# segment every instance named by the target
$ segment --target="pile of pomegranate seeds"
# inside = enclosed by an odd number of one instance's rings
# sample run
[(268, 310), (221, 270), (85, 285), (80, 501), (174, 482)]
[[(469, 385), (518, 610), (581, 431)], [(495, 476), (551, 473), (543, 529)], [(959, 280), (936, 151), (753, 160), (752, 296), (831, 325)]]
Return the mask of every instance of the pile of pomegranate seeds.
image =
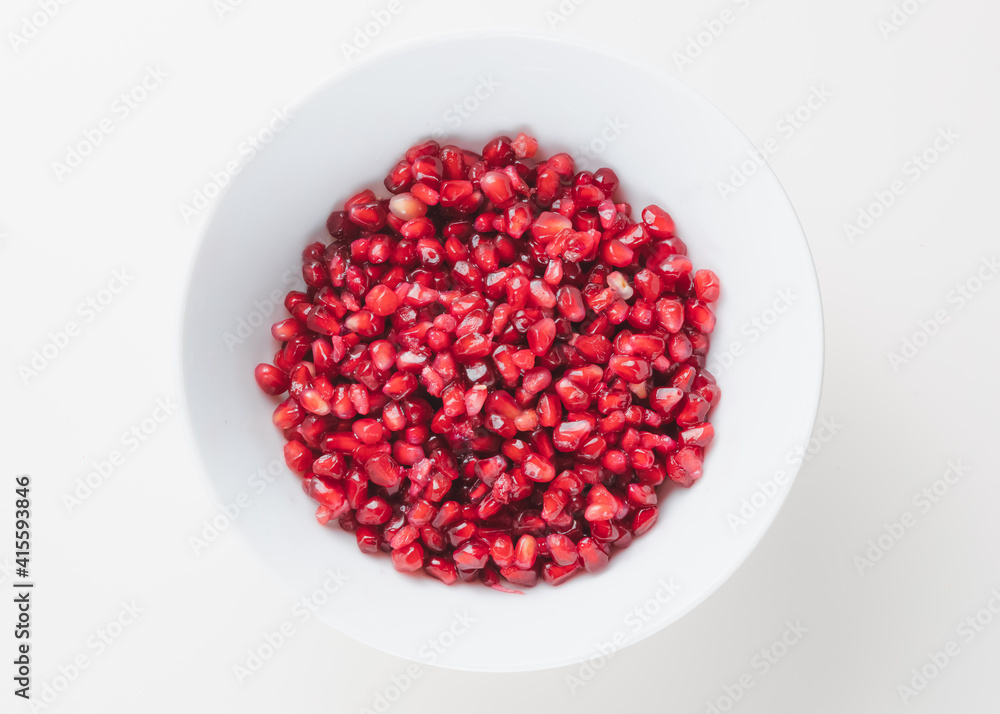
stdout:
[(701, 476), (703, 456), (715, 433), (707, 417), (721, 393), (704, 364), (715, 319), (709, 304), (719, 297), (719, 281), (711, 270), (694, 270), (669, 214), (652, 204), (635, 221), (629, 204), (614, 202), (618, 178), (611, 169), (574, 172), (574, 160), (564, 152), (536, 161), (537, 140), (521, 134), (489, 141), (480, 154), (431, 141), (411, 147), (385, 178), (388, 201), (366, 189), (328, 217), (331, 244), (313, 243), (302, 252), (306, 292), (289, 291), (284, 303), (291, 316), (273, 325), (272, 334), (282, 345), (272, 363), (256, 367), (256, 381), (268, 395), (289, 395), (274, 411), (273, 420), (285, 435), (284, 458), (318, 506), (315, 518), (354, 533), (363, 553), (388, 552), (400, 572), (424, 571), (446, 583), (478, 579), (495, 589), (535, 585), (539, 577), (556, 586), (581, 570), (600, 571), (614, 548), (625, 548), (657, 522), (657, 487), (666, 480), (688, 488)]

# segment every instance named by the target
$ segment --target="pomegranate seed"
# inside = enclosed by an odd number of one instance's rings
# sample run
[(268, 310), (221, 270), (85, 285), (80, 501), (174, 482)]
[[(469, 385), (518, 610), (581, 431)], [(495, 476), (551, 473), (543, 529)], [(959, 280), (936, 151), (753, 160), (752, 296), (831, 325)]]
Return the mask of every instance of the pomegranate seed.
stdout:
[(697, 298), (703, 302), (713, 302), (718, 300), (720, 292), (719, 281), (718, 277), (713, 271), (701, 269), (695, 272), (694, 277), (694, 282)]
[(527, 332), (527, 338), (529, 347), (534, 354), (540, 356), (545, 355), (552, 345), (556, 335), (556, 326), (554, 321), (550, 318), (544, 318), (531, 326)]
[(293, 471), (301, 475), (307, 472), (313, 460), (313, 455), (310, 449), (305, 445), (297, 441), (288, 441), (284, 447), (284, 458), (289, 468)]
[(519, 158), (530, 158), (534, 156), (537, 150), (538, 146), (536, 139), (521, 132), (515, 138), (511, 143), (511, 147), (515, 155)]
[(535, 537), (529, 534), (525, 534), (520, 537), (516, 545), (514, 553), (514, 566), (521, 570), (529, 570), (534, 566), (538, 551), (538, 545)]
[(551, 481), (555, 478), (556, 474), (555, 468), (549, 460), (542, 456), (536, 453), (531, 453), (523, 461), (521, 465), (522, 471), (527, 478), (533, 481), (545, 483)]
[(486, 197), (490, 201), (499, 208), (505, 208), (513, 203), (514, 199), (514, 192), (509, 178), (505, 173), (498, 171), (489, 171), (480, 178), (480, 188)]
[(358, 523), (365, 525), (379, 525), (389, 520), (391, 513), (391, 509), (385, 500), (377, 496), (375, 496), (360, 504), (356, 511), (356, 516)]
[(384, 431), (383, 425), (374, 419), (361, 419), (354, 422), (352, 426), (353, 433), (362, 442), (366, 444), (377, 444), (382, 438)]
[(705, 304), (696, 300), (686, 302), (685, 309), (685, 320), (701, 333), (709, 334), (714, 330), (715, 322), (715, 316), (709, 307)]
[(490, 548), (490, 553), (491, 557), (498, 567), (502, 568), (510, 566), (514, 561), (514, 544), (509, 534), (503, 533), (494, 540)]
[(394, 568), (400, 572), (413, 572), (420, 569), (423, 565), (424, 553), (422, 546), (418, 543), (411, 543), (399, 549), (392, 550), (392, 560)]
[(585, 518), (589, 521), (605, 521), (613, 518), (617, 510), (617, 504), (613, 495), (602, 485), (595, 485), (590, 491), (587, 498), (587, 507), (585, 513)]
[(262, 390), (266, 393), (272, 395), (280, 395), (289, 389), (289, 377), (283, 372), (272, 365), (265, 363), (261, 363), (255, 369), (255, 379)]
[(510, 163), (516, 157), (510, 139), (505, 136), (500, 136), (489, 142), (484, 148), (482, 152), (482, 156), (485, 162), (490, 166), (502, 166)]
[(380, 455), (366, 461), (365, 467), (368, 478), (374, 483), (378, 485), (389, 489), (394, 488), (400, 483), (403, 477), (403, 472), (390, 456), (386, 455)]
[(473, 570), (481, 568), (486, 564), (490, 554), (490, 550), (486, 544), (480, 540), (474, 539), (469, 539), (456, 548), (452, 556), (457, 567), (466, 570)]
[(535, 570), (525, 570), (519, 569), (513, 565), (505, 568), (502, 568), (500, 572), (503, 577), (513, 584), (525, 587), (531, 587), (537, 584), (538, 574)]
[(608, 362), (609, 368), (617, 375), (626, 381), (633, 384), (645, 381), (652, 375), (652, 370), (648, 361), (630, 356), (626, 355), (613, 355)]
[(582, 566), (577, 562), (566, 565), (559, 565), (553, 562), (548, 562), (543, 565), (542, 570), (542, 578), (549, 584), (555, 586), (560, 585), (575, 574)]
[(383, 317), (393, 314), (399, 305), (399, 300), (395, 292), (383, 285), (377, 285), (372, 287), (365, 298), (365, 304), (372, 312), (375, 315)]
[(576, 544), (567, 536), (562, 534), (549, 534), (547, 538), (548, 551), (554, 562), (561, 566), (565, 566), (573, 564), (577, 562), (579, 558)]
[(651, 205), (642, 210), (641, 216), (642, 220), (650, 234), (657, 238), (670, 238), (674, 235), (675, 225), (671, 216), (662, 209), (655, 205)]
[(696, 448), (686, 446), (669, 455), (667, 461), (667, 474), (671, 481), (683, 487), (689, 487), (702, 475), (702, 459)]
[(453, 562), (445, 558), (436, 556), (432, 556), (427, 559), (427, 565), (424, 567), (427, 573), (448, 585), (454, 584), (458, 577), (456, 568)]
[(378, 552), (378, 533), (376, 529), (367, 525), (358, 525), (356, 532), (356, 538), (359, 549), (364, 553), (373, 554)]
[(275, 408), (273, 415), (273, 422), (279, 429), (289, 429), (299, 425), (305, 419), (306, 413), (295, 399), (290, 397)]

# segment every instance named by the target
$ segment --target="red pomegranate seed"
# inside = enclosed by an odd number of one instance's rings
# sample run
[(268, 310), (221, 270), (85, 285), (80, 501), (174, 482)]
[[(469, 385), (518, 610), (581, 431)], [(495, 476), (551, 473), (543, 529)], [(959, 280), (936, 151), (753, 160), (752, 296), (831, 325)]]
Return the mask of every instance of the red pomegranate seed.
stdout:
[(317, 389), (313, 388), (303, 389), (298, 400), (304, 409), (314, 414), (321, 415), (325, 415), (331, 413), (330, 404), (325, 400)]
[(359, 523), (365, 525), (379, 525), (389, 520), (391, 513), (391, 509), (385, 500), (380, 497), (376, 496), (367, 500), (360, 504), (356, 511), (356, 517)]
[(498, 536), (493, 542), (490, 548), (490, 555), (499, 568), (509, 567), (514, 561), (514, 544), (509, 534), (503, 533)]
[(633, 384), (643, 382), (652, 375), (652, 370), (648, 361), (626, 355), (613, 355), (610, 359), (608, 364), (610, 369), (617, 375), (626, 381)]
[(714, 330), (715, 322), (715, 316), (711, 309), (705, 304), (696, 300), (690, 300), (685, 305), (685, 321), (702, 333), (709, 334)]
[(401, 548), (392, 551), (392, 560), (394, 568), (400, 572), (413, 572), (420, 569), (423, 565), (424, 553), (422, 546), (418, 543), (412, 543)]
[(475, 539), (469, 539), (456, 548), (452, 556), (457, 567), (466, 570), (472, 570), (482, 568), (486, 563), (490, 554), (490, 549), (483, 541)]
[(399, 304), (399, 300), (395, 292), (383, 285), (377, 285), (372, 287), (365, 297), (365, 304), (375, 315), (384, 317), (393, 314), (396, 310)]
[(368, 478), (374, 483), (380, 486), (390, 489), (395, 488), (401, 481), (404, 475), (402, 471), (390, 456), (386, 455), (380, 455), (366, 461), (365, 467)]
[(604, 569), (607, 565), (609, 558), (609, 553), (607, 547), (590, 537), (584, 537), (577, 544), (577, 546), (583, 566), (589, 572), (598, 572)]
[(702, 459), (696, 447), (685, 446), (674, 453), (669, 455), (667, 461), (667, 474), (671, 481), (685, 487), (690, 487), (702, 474)]
[(576, 544), (567, 536), (562, 534), (551, 534), (547, 536), (547, 544), (549, 553), (555, 563), (561, 566), (566, 566), (577, 562), (579, 557)]
[(358, 525), (356, 532), (356, 538), (359, 549), (364, 553), (373, 554), (378, 552), (378, 532), (374, 527), (366, 525)]
[(262, 390), (266, 393), (272, 395), (279, 395), (288, 390), (289, 384), (289, 380), (288, 375), (272, 365), (265, 363), (261, 363), (255, 369), (255, 379)]
[(356, 437), (362, 442), (366, 444), (376, 444), (382, 439), (384, 431), (383, 425), (374, 419), (359, 419), (353, 423), (352, 429)]
[(550, 318), (544, 318), (534, 324), (528, 329), (527, 338), (529, 347), (533, 353), (539, 356), (545, 355), (552, 345), (556, 335), (556, 326), (554, 321)]
[(639, 536), (647, 532), (655, 524), (658, 514), (658, 509), (654, 506), (638, 509), (632, 518), (631, 529), (635, 536)]
[(698, 300), (705, 302), (713, 302), (718, 300), (720, 292), (719, 280), (717, 276), (713, 271), (703, 269), (695, 272), (694, 277), (694, 281), (695, 289)]
[(529, 570), (534, 566), (538, 552), (538, 545), (535, 537), (529, 534), (525, 534), (520, 537), (515, 547), (514, 560), (514, 566), (521, 570)]
[(510, 139), (505, 136), (500, 136), (489, 142), (483, 149), (482, 154), (484, 161), (490, 166), (502, 166), (510, 163), (516, 157)]
[(272, 419), (274, 424), (281, 429), (289, 429), (298, 425), (305, 419), (306, 413), (295, 399), (290, 397), (275, 408)]
[(284, 447), (284, 456), (286, 463), (291, 470), (301, 475), (306, 473), (311, 465), (314, 457), (310, 449), (305, 445), (297, 441), (288, 441)]
[(505, 173), (498, 171), (489, 171), (480, 178), (480, 188), (486, 197), (490, 201), (499, 208), (505, 208), (514, 202), (514, 192), (509, 178)]
[(587, 507), (585, 513), (585, 518), (589, 521), (605, 521), (613, 518), (617, 510), (617, 504), (614, 496), (602, 485), (595, 485), (589, 492), (587, 499)]
[(662, 209), (655, 205), (650, 205), (643, 210), (641, 216), (642, 220), (650, 234), (657, 238), (669, 238), (673, 236), (675, 231), (675, 225), (673, 220), (669, 214)]
[(424, 568), (428, 574), (443, 582), (447, 585), (451, 585), (456, 581), (458, 577), (456, 568), (453, 562), (445, 558), (437, 556), (432, 556), (427, 559), (427, 564)]
[(582, 566), (577, 562), (566, 565), (559, 565), (554, 562), (548, 562), (543, 565), (542, 570), (542, 578), (549, 584), (555, 586), (560, 585), (575, 574)]
[(534, 570), (522, 570), (513, 565), (505, 568), (502, 568), (500, 572), (503, 577), (513, 584), (523, 587), (532, 587), (537, 584), (538, 578), (538, 573)]
[(555, 468), (549, 460), (537, 453), (532, 453), (525, 458), (521, 465), (522, 471), (527, 478), (533, 481), (544, 483), (551, 481), (555, 478), (556, 474)]
[(534, 156), (537, 150), (538, 146), (536, 139), (521, 132), (515, 138), (511, 143), (511, 147), (518, 158), (530, 158)]

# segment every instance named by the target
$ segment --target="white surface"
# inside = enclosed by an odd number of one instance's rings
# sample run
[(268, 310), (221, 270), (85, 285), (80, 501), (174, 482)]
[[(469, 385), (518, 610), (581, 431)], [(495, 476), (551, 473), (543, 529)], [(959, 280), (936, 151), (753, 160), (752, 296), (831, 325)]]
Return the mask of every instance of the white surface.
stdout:
[[(17, 53), (5, 44), (0, 75), (5, 107), (0, 145), (0, 276), (5, 292), (4, 471), (35, 475), (35, 690), (84, 653), (89, 663), (48, 711), (309, 710), (359, 711), (389, 692), (392, 711), (542, 710), (606, 711), (628, 699), (637, 708), (704, 712), (746, 675), (752, 683), (732, 712), (990, 711), (997, 699), (992, 682), (1000, 656), (1000, 626), (994, 618), (978, 632), (961, 623), (987, 606), (1000, 583), (995, 441), (997, 280), (964, 304), (951, 293), (994, 254), (998, 100), (994, 90), (998, 53), (993, 36), (1000, 9), (986, 1), (928, 2), (886, 39), (877, 26), (893, 14), (892, 3), (843, 2), (829, 8), (782, 0), (717, 5), (585, 2), (553, 31), (602, 41), (667, 69), (717, 104), (758, 146), (773, 137), (778, 147), (769, 160), (802, 220), (821, 277), (826, 325), (826, 375), (820, 416), (839, 425), (835, 437), (805, 464), (774, 526), (741, 569), (702, 605), (662, 632), (615, 654), (594, 674), (575, 666), (515, 675), (462, 674), (427, 664), (400, 697), (391, 688), (409, 664), (341, 636), (296, 605), (231, 528), (198, 556), (187, 542), (221, 506), (198, 474), (175, 413), (133, 451), (121, 434), (153, 412), (157, 398), (179, 399), (173, 366), (184, 276), (204, 214), (186, 224), (177, 207), (240, 154), (240, 145), (285, 106), (346, 64), (338, 46), (383, 5), (244, 2), (220, 21), (211, 4), (69, 3)], [(423, 0), (404, 6), (362, 54), (429, 33), (500, 25), (546, 30), (545, 8), (525, 1), (491, 5)], [(114, 132), (62, 183), (50, 165), (104, 117), (113, 118)], [(81, 325), (78, 337), (25, 386), (17, 368), (71, 319)], [(115, 448), (125, 461), (87, 500), (68, 514), (61, 497)], [(842, 227), (897, 178), (903, 195), (852, 245)], [(908, 363), (894, 371), (886, 356), (940, 309), (948, 321)], [(732, 20), (693, 63), (680, 69), (671, 57), (726, 7)], [(860, 573), (852, 560), (908, 511), (914, 523), (875, 565)], [(259, 671), (239, 685), (231, 669), (282, 626), (292, 634)], [(949, 665), (905, 704), (896, 688), (951, 642)], [(127, 118), (112, 105), (158, 62), (168, 75)], [(87, 644), (132, 599), (144, 612), (103, 652)], [(99, 292), (122, 267), (133, 279), (93, 320), (77, 305)], [(909, 161), (948, 126), (959, 136), (935, 163), (916, 175)], [(834, 94), (791, 134), (777, 122), (808, 98), (814, 86)], [(774, 665), (754, 656), (781, 638), (789, 620), (809, 629)], [(920, 493), (945, 474), (949, 458), (970, 469), (933, 504)], [(21, 0), (6, 4), (0, 28), (13, 32), (39, 5)], [(11, 529), (11, 495), (0, 510), (0, 533)], [(28, 710), (4, 691), (3, 710)], [(572, 690), (566, 678), (583, 675), (589, 683)], [(746, 306), (748, 319), (767, 306)]]
[[(541, 138), (542, 157), (587, 144), (610, 117), (587, 96), (593, 75), (615, 75), (621, 96), (645, 95), (642, 105), (626, 107), (614, 120), (623, 128), (597, 161), (613, 166), (623, 180), (620, 195), (634, 204), (636, 215), (652, 201), (670, 209), (696, 265), (716, 270), (728, 297), (715, 305), (719, 328), (711, 336), (721, 353), (739, 339), (746, 305), (769, 305), (780, 291), (796, 298), (781, 316), (781, 329), (718, 372), (724, 396), (711, 416), (719, 437), (707, 455), (703, 479), (692, 489), (664, 489), (660, 522), (646, 535), (612, 558), (606, 575), (575, 578), (558, 588), (537, 587), (516, 598), (479, 586), (445, 588), (430, 578), (401, 577), (386, 556), (371, 558), (358, 553), (355, 538), (335, 527), (319, 528), (312, 516), (315, 506), (294, 476), (279, 477), (237, 525), (293, 595), (311, 589), (318, 564), (336, 563), (352, 578), (338, 594), (338, 607), (323, 608), (318, 617), (359, 641), (419, 662), (427, 640), (461, 612), (476, 622), (455, 646), (442, 653), (438, 665), (473, 671), (520, 671), (583, 662), (618, 631), (628, 610), (655, 594), (663, 578), (677, 587), (628, 641), (650, 636), (699, 603), (741, 564), (769, 526), (783, 499), (772, 494), (748, 523), (734, 532), (728, 519), (739, 494), (754, 492), (759, 474), (785, 467), (785, 454), (807, 445), (819, 400), (823, 359), (821, 310), (815, 273), (799, 224), (774, 175), (762, 176), (729, 201), (723, 201), (712, 181), (736, 157), (753, 147), (720, 113), (679, 83), (598, 51), (537, 36), (489, 35), (425, 43), (360, 66), (292, 110), (295, 117), (260, 158), (245, 168), (219, 202), (193, 269), (182, 347), (185, 395), (204, 467), (222, 502), (233, 502), (246, 487), (246, 474), (280, 457), (283, 440), (268, 418), (278, 402), (253, 387), (252, 370), (278, 348), (265, 324), (236, 345), (232, 324), (278, 286), (333, 207), (368, 184), (387, 196), (379, 181), (411, 144), (431, 132), (442, 111), (440, 97), (412, 87), (368, 99), (364, 112), (343, 113), (343, 97), (363, 97), (367, 87), (390, 85), (400, 63), (421, 76), (451, 75), (454, 86), (469, 86), (488, 76), (490, 109), (477, 111), (441, 141), (480, 149), (492, 136), (524, 129)], [(579, 72), (563, 80), (563, 95), (548, 91), (567, 65)], [(393, 114), (399, 102), (408, 107), (405, 122)], [(596, 610), (593, 603), (622, 603)], [(469, 57), (455, 69), (454, 56)], [(498, 66), (494, 56), (511, 55)]]

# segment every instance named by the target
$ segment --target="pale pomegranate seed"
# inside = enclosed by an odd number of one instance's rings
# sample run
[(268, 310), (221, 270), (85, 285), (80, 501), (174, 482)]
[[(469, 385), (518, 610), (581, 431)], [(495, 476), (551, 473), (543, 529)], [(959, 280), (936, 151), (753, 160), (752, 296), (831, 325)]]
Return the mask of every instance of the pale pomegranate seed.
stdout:
[(536, 538), (528, 533), (520, 537), (516, 545), (514, 555), (514, 566), (521, 570), (529, 570), (534, 566), (538, 551), (538, 546)]

